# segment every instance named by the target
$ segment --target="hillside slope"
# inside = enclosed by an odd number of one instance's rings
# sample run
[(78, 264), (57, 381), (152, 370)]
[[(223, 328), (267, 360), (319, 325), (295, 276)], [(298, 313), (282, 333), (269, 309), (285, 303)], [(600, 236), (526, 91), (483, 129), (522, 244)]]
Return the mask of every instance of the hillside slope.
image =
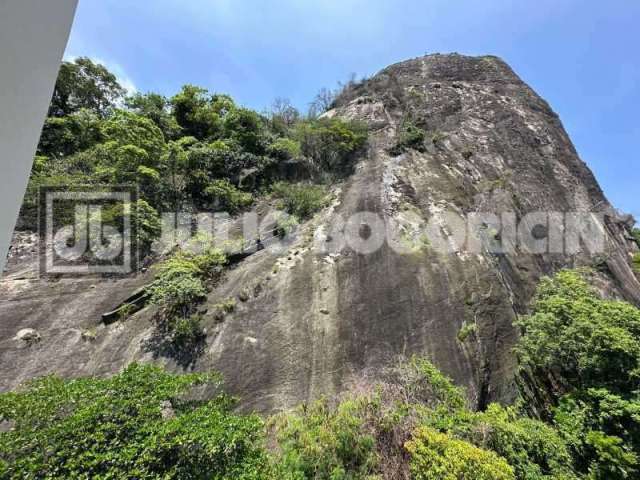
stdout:
[[(630, 253), (638, 250), (629, 233), (628, 220), (614, 212), (587, 166), (581, 161), (554, 111), (503, 62), (495, 57), (432, 55), (392, 65), (367, 81), (348, 88), (325, 115), (365, 121), (370, 129), (369, 148), (356, 166), (355, 173), (334, 188), (334, 203), (302, 226), (295, 240), (281, 251), (262, 250), (230, 269), (202, 308), (208, 333), (206, 344), (191, 366), (197, 370), (218, 369), (224, 374), (229, 391), (242, 397), (245, 407), (265, 412), (280, 409), (372, 381), (381, 368), (401, 356), (422, 353), (467, 390), (474, 405), (481, 408), (493, 400), (510, 401), (515, 395), (513, 346), (518, 334), (512, 322), (526, 312), (539, 277), (565, 267), (598, 266), (602, 290), (640, 305), (640, 285), (630, 266)], [(24, 277), (25, 263), (13, 262), (0, 286), (0, 388), (4, 391), (33, 376), (54, 372), (69, 376), (112, 373), (135, 359), (160, 361), (177, 370), (183, 368), (173, 359), (164, 357), (148, 347), (155, 331), (150, 307), (121, 322), (103, 326), (100, 315), (116, 306), (149, 278), (40, 280)], [(599, 254), (528, 254), (522, 248), (507, 254), (490, 253), (485, 246), (477, 251), (441, 252), (435, 238), (423, 238), (419, 230), (427, 223), (442, 224), (448, 211), (460, 216), (481, 212), (513, 212), (519, 217), (536, 212), (603, 212), (607, 249)], [(375, 213), (388, 228), (390, 241), (371, 253), (359, 253), (340, 241), (342, 222), (363, 211)], [(229, 297), (239, 298), (236, 310), (220, 323), (213, 316), (214, 305)], [(13, 337), (21, 328), (35, 328), (42, 340), (31, 347)], [(407, 141), (412, 132), (423, 136), (418, 149)], [(86, 340), (85, 331), (95, 331), (95, 339)], [(408, 246), (404, 253), (393, 244)]]

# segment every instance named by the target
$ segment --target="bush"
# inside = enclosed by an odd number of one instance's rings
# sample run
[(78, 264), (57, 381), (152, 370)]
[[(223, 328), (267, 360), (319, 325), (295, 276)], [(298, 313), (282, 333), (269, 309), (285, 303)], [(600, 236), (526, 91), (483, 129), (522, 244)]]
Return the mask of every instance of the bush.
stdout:
[(467, 404), (464, 390), (454, 385), (452, 380), (439, 371), (431, 362), (424, 358), (414, 356), (411, 360), (388, 371), (386, 381), (392, 385), (395, 397), (410, 405), (419, 405), (432, 409), (442, 409), (447, 412), (454, 412), (465, 408)]
[(279, 138), (269, 145), (267, 151), (269, 155), (280, 160), (291, 160), (300, 157), (302, 152), (302, 148), (299, 142), (292, 139), (282, 137)]
[(485, 412), (460, 411), (454, 415), (436, 416), (437, 420), (428, 422), (432, 427), (445, 431), (457, 438), (470, 442), (480, 448), (490, 450), (502, 457), (513, 467), (516, 478), (520, 480), (541, 480), (549, 478), (555, 478), (568, 480), (577, 478), (572, 468), (572, 459), (569, 446), (560, 433), (552, 427), (540, 421), (521, 416), (513, 407), (504, 407), (492, 403)]
[(212, 374), (171, 375), (156, 367), (132, 364), (120, 374), (107, 379), (91, 378), (67, 381), (52, 376), (32, 382), (24, 390), (0, 395), (0, 417), (13, 423), (14, 429), (0, 433), (0, 477), (5, 478), (44, 478), (57, 479), (80, 478), (156, 479), (216, 478), (223, 479), (269, 479), (267, 456), (263, 447), (262, 423), (256, 416), (238, 416), (232, 413), (233, 402), (222, 394), (209, 401), (189, 401), (185, 398), (193, 388), (202, 385), (219, 388), (220, 380)]
[(364, 427), (368, 404), (366, 399), (354, 398), (345, 400), (332, 409), (327, 401), (319, 401), (308, 407), (298, 408), (295, 412), (278, 416), (272, 420), (271, 425), (276, 432), (276, 438), (278, 443), (277, 462), (282, 470), (284, 478), (300, 479), (307, 478), (346, 480), (369, 479), (376, 471), (375, 439), (364, 431)]
[(635, 228), (633, 229), (632, 230), (632, 234), (636, 241), (636, 242), (640, 248), (640, 228)]
[(280, 238), (284, 238), (294, 232), (300, 223), (298, 218), (294, 215), (284, 213), (276, 218), (275, 234), (279, 236)]
[(222, 322), (227, 314), (231, 313), (235, 310), (236, 306), (236, 300), (233, 298), (228, 298), (214, 306), (214, 317), (218, 322)]
[(504, 459), (492, 452), (480, 449), (466, 442), (454, 439), (445, 434), (440, 433), (428, 428), (420, 428), (415, 432), (412, 440), (405, 445), (411, 456), (410, 467), (414, 480), (506, 480), (515, 479), (513, 470)]
[(206, 281), (211, 279), (218, 275), (226, 261), (225, 255), (218, 249), (211, 248), (197, 254), (182, 252), (178, 253), (159, 265), (157, 274), (154, 280), (148, 288), (151, 298), (151, 302), (163, 308), (165, 318), (177, 315), (185, 319), (193, 312), (194, 308), (207, 294)]
[(640, 275), (640, 253), (635, 253), (632, 259), (632, 263), (633, 269), (636, 274)]
[(460, 330), (459, 331), (457, 337), (460, 342), (463, 343), (468, 339), (470, 335), (475, 334), (476, 330), (476, 325), (473, 323), (464, 323)]
[(171, 334), (171, 342), (177, 351), (182, 351), (187, 350), (193, 346), (197, 345), (200, 341), (204, 339), (206, 335), (204, 330), (201, 325), (201, 317), (197, 315), (193, 315), (186, 318), (180, 318), (174, 319), (173, 324), (170, 328)]
[(279, 203), (278, 208), (282, 209), (300, 219), (306, 219), (319, 210), (325, 207), (328, 203), (328, 196), (326, 188), (320, 185), (302, 184), (293, 184), (282, 182), (278, 182), (272, 186), (272, 195), (279, 199)]
[(213, 203), (215, 208), (232, 213), (236, 212), (249, 206), (253, 203), (253, 198), (251, 194), (246, 192), (241, 191), (235, 187), (227, 180), (215, 180), (205, 189), (205, 193)]
[(300, 143), (303, 155), (310, 159), (318, 168), (327, 172), (345, 173), (349, 172), (356, 154), (365, 146), (367, 139), (367, 127), (358, 123), (345, 121), (338, 118), (305, 121), (297, 125), (293, 133), (295, 139)]
[(425, 131), (409, 122), (405, 122), (399, 134), (396, 144), (390, 149), (390, 153), (395, 156), (397, 156), (403, 153), (409, 149), (412, 149), (420, 151), (424, 151), (425, 147), (426, 133)]

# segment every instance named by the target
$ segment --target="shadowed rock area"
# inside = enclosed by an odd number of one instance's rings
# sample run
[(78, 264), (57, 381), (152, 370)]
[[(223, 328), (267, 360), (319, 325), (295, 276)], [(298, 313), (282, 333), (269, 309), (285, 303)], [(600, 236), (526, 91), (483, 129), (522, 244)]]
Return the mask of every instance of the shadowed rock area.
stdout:
[[(266, 412), (285, 408), (372, 381), (383, 368), (401, 356), (424, 354), (459, 384), (465, 386), (474, 405), (482, 409), (489, 401), (511, 401), (515, 396), (513, 347), (518, 333), (511, 323), (526, 313), (538, 279), (564, 267), (593, 266), (599, 271), (598, 284), (606, 294), (640, 304), (640, 286), (630, 266), (630, 256), (638, 247), (630, 237), (629, 219), (617, 214), (607, 201), (588, 167), (581, 161), (554, 111), (499, 58), (432, 55), (392, 65), (372, 78), (347, 89), (325, 115), (365, 121), (371, 130), (368, 149), (349, 178), (333, 187), (334, 202), (301, 227), (293, 242), (280, 249), (263, 249), (230, 268), (202, 308), (208, 337), (200, 355), (190, 361), (188, 369), (222, 371), (230, 392), (241, 396), (244, 408)], [(74, 376), (115, 372), (134, 360), (159, 362), (179, 371), (183, 364), (148, 347), (155, 331), (151, 306), (124, 320), (105, 325), (100, 319), (150, 280), (146, 274), (124, 279), (36, 279), (34, 258), (27, 253), (12, 258), (0, 285), (0, 389), (7, 390), (34, 376), (52, 373)], [(533, 254), (520, 245), (511, 253), (491, 253), (487, 242), (500, 241), (498, 231), (477, 240), (479, 251), (440, 251), (437, 237), (422, 234), (427, 224), (440, 225), (440, 238), (446, 243), (452, 235), (445, 222), (447, 215), (514, 212), (516, 219), (537, 212), (600, 212), (606, 237), (604, 253)], [(343, 238), (343, 222), (360, 212), (374, 212), (387, 228), (388, 240), (372, 253), (357, 253)], [(396, 148), (409, 125), (424, 134), (420, 148)], [(236, 309), (221, 321), (214, 316), (214, 306), (229, 297), (238, 299)], [(27, 327), (39, 334), (37, 341), (27, 342), (16, 335)], [(469, 334), (459, 335), (465, 325)]]

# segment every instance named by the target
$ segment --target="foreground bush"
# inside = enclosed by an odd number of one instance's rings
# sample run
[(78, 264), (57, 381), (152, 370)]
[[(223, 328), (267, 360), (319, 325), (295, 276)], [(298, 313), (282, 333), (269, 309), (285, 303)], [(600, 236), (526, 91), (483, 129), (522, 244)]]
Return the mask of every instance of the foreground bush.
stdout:
[(291, 413), (278, 416), (272, 422), (279, 448), (278, 463), (285, 478), (298, 479), (366, 479), (376, 471), (377, 462), (374, 437), (366, 431), (365, 426), (369, 403), (366, 398), (352, 398), (331, 407), (327, 401), (319, 401), (308, 407), (304, 406)]
[(232, 402), (222, 394), (207, 402), (187, 400), (187, 395), (195, 386), (219, 387), (218, 377), (210, 375), (170, 375), (155, 367), (134, 364), (120, 374), (108, 379), (90, 378), (65, 382), (57, 377), (49, 377), (33, 382), (22, 391), (0, 395), (0, 418), (11, 423), (12, 430), (0, 434), (0, 478), (45, 478), (58, 479), (81, 478), (146, 479), (247, 479), (270, 478), (266, 469), (268, 464), (262, 444), (262, 422), (255, 416), (237, 416), (231, 412)]
[(411, 471), (415, 480), (508, 480), (515, 479), (513, 471), (506, 461), (492, 452), (480, 449), (466, 442), (454, 439), (446, 435), (427, 428), (417, 430), (413, 439), (405, 445), (411, 456)]

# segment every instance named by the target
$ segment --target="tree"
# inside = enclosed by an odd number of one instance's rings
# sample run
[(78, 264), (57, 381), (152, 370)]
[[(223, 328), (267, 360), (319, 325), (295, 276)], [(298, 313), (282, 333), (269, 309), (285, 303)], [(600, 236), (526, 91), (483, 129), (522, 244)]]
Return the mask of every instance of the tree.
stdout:
[(311, 102), (309, 110), (309, 117), (313, 118), (318, 116), (330, 109), (334, 102), (336, 98), (336, 93), (328, 88), (322, 88), (315, 97), (313, 101)]
[(300, 118), (300, 113), (291, 103), (289, 99), (277, 97), (273, 103), (269, 115), (272, 124), (272, 128), (281, 135), (285, 135), (288, 129), (290, 129)]
[(177, 139), (180, 135), (181, 129), (176, 120), (171, 114), (170, 109), (170, 101), (165, 97), (156, 93), (151, 92), (146, 94), (138, 93), (124, 100), (127, 108), (134, 112), (151, 120), (159, 127), (167, 140), (172, 140)]
[(111, 141), (116, 142), (119, 146), (132, 145), (145, 151), (149, 156), (152, 166), (157, 164), (166, 147), (163, 134), (159, 127), (146, 117), (130, 112), (123, 110), (117, 110), (110, 118), (103, 123), (102, 128), (102, 133), (107, 141)]
[(59, 117), (71, 114), (84, 108), (88, 109), (101, 116), (105, 116), (109, 109), (113, 108), (126, 91), (118, 82), (116, 76), (103, 65), (96, 63), (86, 57), (80, 57), (71, 62), (66, 61), (62, 63), (55, 86), (52, 100), (49, 109), (49, 116)]
[(257, 113), (251, 110), (244, 108), (238, 108), (229, 112), (224, 119), (224, 136), (234, 141), (246, 151), (253, 154), (260, 154), (264, 153), (265, 144), (264, 137), (264, 128), (263, 121)]
[(324, 119), (303, 122), (297, 125), (293, 135), (300, 143), (303, 155), (310, 159), (319, 169), (329, 172), (344, 172), (349, 170), (352, 165), (351, 161), (356, 153), (365, 145), (367, 138), (367, 131), (365, 126), (354, 122), (348, 122), (338, 118)]
[(218, 138), (222, 131), (222, 118), (233, 105), (229, 101), (229, 97), (224, 96), (218, 97), (212, 97), (206, 89), (190, 85), (185, 85), (178, 94), (171, 98), (171, 102), (173, 114), (178, 124), (183, 128), (186, 135), (191, 136), (201, 140)]
[(557, 398), (553, 416), (554, 422), (571, 446), (572, 453), (579, 471), (591, 473), (589, 478), (606, 480), (636, 478), (640, 454), (640, 396), (638, 392), (640, 373), (640, 310), (627, 302), (604, 299), (586, 282), (588, 271), (566, 271), (542, 280), (536, 294), (533, 314), (516, 322), (522, 329), (522, 336), (516, 350), (522, 366), (531, 369), (542, 384), (547, 384), (550, 377), (560, 390), (549, 392)]
[(59, 158), (57, 157), (67, 156), (86, 149), (98, 143), (102, 138), (100, 127), (101, 120), (92, 110), (82, 109), (64, 117), (48, 117), (45, 122), (38, 147), (38, 154), (45, 156)]

